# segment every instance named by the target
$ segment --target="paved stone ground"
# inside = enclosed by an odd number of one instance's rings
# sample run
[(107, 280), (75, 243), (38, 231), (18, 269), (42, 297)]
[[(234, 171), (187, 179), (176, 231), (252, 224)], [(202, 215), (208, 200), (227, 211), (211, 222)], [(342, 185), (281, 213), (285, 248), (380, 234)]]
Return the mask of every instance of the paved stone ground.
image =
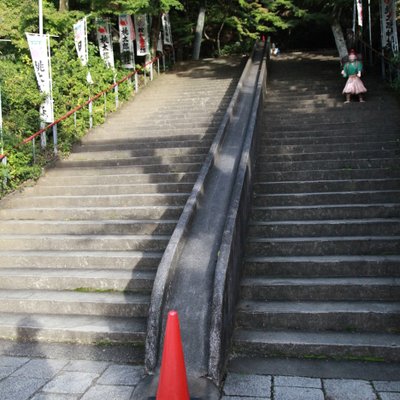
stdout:
[(374, 381), (339, 379), (325, 379), (281, 376), (247, 375), (232, 373), (227, 376), (223, 392), (222, 400), (335, 400), (400, 400), (400, 381)]
[(0, 400), (111, 400), (129, 400), (136, 385), (143, 375), (144, 371), (142, 367), (97, 361), (54, 359), (35, 359), (23, 357), (16, 357), (0, 356)]
[[(109, 362), (59, 359), (45, 359), (21, 357), (0, 356), (0, 400), (129, 400), (133, 391), (144, 372), (143, 367)], [(230, 373), (226, 379), (221, 400), (400, 400), (400, 376), (398, 381), (375, 381), (340, 379), (326, 379), (280, 376), (250, 375)]]

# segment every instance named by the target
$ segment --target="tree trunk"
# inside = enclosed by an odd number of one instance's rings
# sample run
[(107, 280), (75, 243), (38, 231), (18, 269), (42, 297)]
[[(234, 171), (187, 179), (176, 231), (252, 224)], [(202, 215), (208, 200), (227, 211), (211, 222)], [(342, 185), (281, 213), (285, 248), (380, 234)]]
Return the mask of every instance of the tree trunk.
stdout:
[(194, 45), (193, 52), (193, 60), (199, 60), (200, 54), (201, 44), (203, 33), (205, 21), (205, 11), (206, 13), (205, 7), (201, 7), (199, 11), (196, 30), (195, 35)]
[(337, 18), (334, 18), (331, 24), (331, 28), (333, 33), (336, 45), (341, 61), (343, 61), (344, 58), (348, 56), (348, 52), (345, 39), (343, 33), (342, 28)]
[(59, 3), (59, 11), (61, 12), (65, 11), (69, 11), (69, 0), (60, 0)]
[(151, 33), (150, 37), (151, 39), (151, 56), (155, 56), (157, 52), (157, 47), (161, 25), (161, 15), (154, 15), (152, 16), (151, 29)]
[(225, 24), (225, 23), (224, 21), (221, 25), (217, 35), (217, 48), (218, 54), (220, 57), (221, 53), (221, 48), (220, 37)]

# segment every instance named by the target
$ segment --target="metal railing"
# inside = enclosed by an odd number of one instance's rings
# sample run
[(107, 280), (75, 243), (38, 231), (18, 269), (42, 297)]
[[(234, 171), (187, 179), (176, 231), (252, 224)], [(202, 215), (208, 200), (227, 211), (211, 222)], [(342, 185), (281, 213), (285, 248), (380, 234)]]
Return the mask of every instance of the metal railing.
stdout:
[(369, 44), (360, 38), (358, 41), (360, 45), (363, 56), (365, 60), (369, 60), (369, 64), (372, 66), (380, 66), (381, 70), (381, 75), (383, 79), (387, 81), (392, 85), (395, 80), (400, 80), (400, 65), (397, 65), (390, 59), (385, 55), (383, 50), (379, 51), (375, 49)]
[[(91, 97), (84, 103), (72, 109), (52, 123), (47, 125), (22, 141), (12, 148), (17, 149), (30, 142), (32, 143), (33, 162), (36, 163), (36, 138), (45, 136), (48, 130), (52, 129), (53, 135), (54, 157), (58, 152), (58, 147), (57, 126), (62, 122), (73, 116), (74, 120), (74, 126), (77, 127), (77, 112), (88, 107), (89, 117), (89, 128), (93, 128), (93, 103), (102, 98), (104, 99), (104, 118), (107, 114), (107, 100), (106, 95), (115, 89), (115, 109), (119, 107), (118, 87), (125, 82), (132, 84), (132, 76), (133, 78), (133, 88), (135, 93), (139, 92), (140, 85), (139, 78), (139, 74), (143, 73), (143, 86), (154, 79), (154, 68), (158, 76), (160, 73), (160, 60), (164, 73), (166, 69), (166, 63), (165, 54), (154, 58), (146, 63), (140, 68), (134, 70), (102, 91)], [(3, 147), (0, 156), (0, 161), (3, 165), (7, 165), (7, 157), (9, 157), (9, 152), (4, 152)], [(46, 147), (47, 140), (41, 140), (42, 148)]]

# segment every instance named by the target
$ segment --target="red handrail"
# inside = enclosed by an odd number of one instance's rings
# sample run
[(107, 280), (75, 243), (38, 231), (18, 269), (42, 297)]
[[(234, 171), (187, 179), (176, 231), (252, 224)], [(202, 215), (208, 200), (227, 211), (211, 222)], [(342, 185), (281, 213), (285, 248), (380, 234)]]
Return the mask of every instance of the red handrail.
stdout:
[[(114, 83), (104, 90), (100, 92), (94, 96), (88, 99), (85, 103), (77, 106), (55, 121), (46, 126), (13, 147), (13, 149), (17, 149), (22, 145), (28, 143), (46, 131), (69, 117), (92, 102), (96, 100), (106, 93), (112, 90), (139, 72), (140, 71), (138, 68), (133, 71), (120, 80)], [(158, 56), (144, 64), (142, 68), (145, 68), (149, 65), (153, 64), (155, 61), (160, 59), (160, 56)], [(0, 155), (0, 161), (7, 157), (7, 153)]]

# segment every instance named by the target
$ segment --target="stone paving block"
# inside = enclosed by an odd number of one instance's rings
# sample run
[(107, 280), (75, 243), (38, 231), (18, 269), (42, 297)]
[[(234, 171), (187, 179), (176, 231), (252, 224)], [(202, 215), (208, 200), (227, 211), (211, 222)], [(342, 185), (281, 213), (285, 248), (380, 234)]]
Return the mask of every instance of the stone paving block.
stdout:
[(46, 379), (51, 378), (57, 374), (68, 362), (67, 360), (35, 359), (30, 361), (14, 372), (12, 376), (17, 376), (33, 378), (41, 378)]
[(97, 385), (91, 388), (90, 388), (88, 392), (80, 399), (83, 400), (97, 400), (101, 399), (116, 400), (130, 400), (134, 387), (130, 386), (115, 386)]
[(79, 397), (75, 395), (60, 394), (52, 393), (38, 393), (40, 394), (36, 394), (31, 400), (78, 400)]
[(98, 378), (98, 374), (91, 373), (75, 372), (62, 372), (47, 384), (41, 391), (49, 393), (70, 394), (80, 394), (85, 392), (92, 384), (94, 380)]
[(144, 375), (144, 371), (143, 367), (123, 365), (111, 365), (103, 374), (97, 382), (97, 384), (104, 385), (114, 385), (135, 386)]
[(264, 399), (269, 399), (271, 396), (271, 376), (253, 375), (248, 375), (236, 374), (232, 373), (227, 376), (223, 390), (225, 395), (240, 396), (257, 397), (261, 397)]
[(324, 400), (324, 395), (321, 389), (310, 388), (288, 387), (274, 387), (274, 400)]
[(323, 381), (324, 386), (326, 395), (326, 400), (377, 400), (377, 398), (370, 383), (366, 381), (356, 380), (327, 379)]
[(30, 360), (29, 358), (21, 357), (17, 357), (1, 356), (0, 359), (0, 367), (9, 367), (17, 369), (18, 368), (25, 364)]
[(400, 392), (400, 381), (373, 381), (373, 385), (377, 391), (388, 392)]
[(43, 379), (40, 379), (24, 377), (23, 379), (20, 377), (9, 377), (0, 382), (0, 388), (1, 400), (26, 400), (30, 399), (32, 395), (44, 385), (47, 381)]
[(388, 392), (381, 392), (383, 393), (379, 393), (380, 399), (383, 400), (400, 400), (400, 393)]
[(223, 400), (264, 400), (267, 398), (263, 397), (244, 397), (228, 396), (224, 396), (220, 399)]
[(295, 387), (309, 388), (313, 388), (322, 389), (322, 384), (321, 379), (301, 377), (279, 376), (275, 376), (274, 379), (274, 386)]
[(3, 379), (8, 376), (12, 374), (15, 370), (15, 368), (9, 367), (1, 367), (0, 365), (0, 379)]
[(76, 360), (69, 362), (63, 370), (63, 371), (78, 372), (87, 372), (101, 374), (110, 366), (110, 363), (106, 362), (95, 361), (85, 360)]

